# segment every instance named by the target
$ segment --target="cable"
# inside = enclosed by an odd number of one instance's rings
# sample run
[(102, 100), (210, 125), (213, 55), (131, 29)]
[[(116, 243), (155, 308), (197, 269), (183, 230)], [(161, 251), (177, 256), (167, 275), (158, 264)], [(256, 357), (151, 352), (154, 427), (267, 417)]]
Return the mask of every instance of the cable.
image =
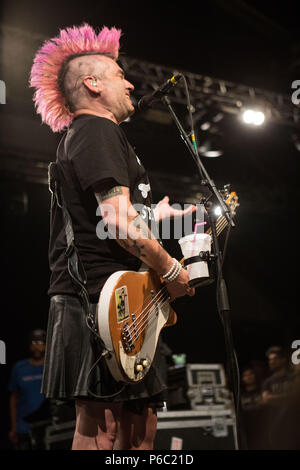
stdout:
[[(122, 392), (125, 388), (126, 384), (123, 385), (121, 389), (117, 392), (113, 394), (109, 395), (98, 395), (93, 393), (90, 388), (89, 383), (89, 379), (92, 372), (101, 360), (103, 357), (104, 359), (106, 355), (112, 354), (111, 353), (106, 347), (102, 339), (98, 333), (97, 330), (96, 323), (91, 317), (89, 312), (86, 316), (86, 325), (95, 336), (96, 338), (104, 349), (101, 354), (92, 366), (88, 373), (87, 379), (88, 389), (89, 394), (93, 396), (95, 398), (111, 398), (116, 396)], [(84, 309), (88, 307), (89, 303), (86, 296), (85, 297), (85, 305)], [(89, 321), (90, 322), (91, 320), (92, 324), (90, 325)]]
[(94, 394), (91, 390), (89, 385), (89, 381), (90, 375), (94, 369), (101, 360), (105, 355), (106, 355), (110, 353), (107, 351), (103, 351), (100, 356), (92, 366), (88, 373), (87, 379), (88, 389), (89, 394), (93, 396), (95, 398), (110, 398), (114, 397), (118, 395), (125, 389), (126, 385), (126, 384), (123, 385), (121, 389), (117, 392), (113, 394), (109, 395), (100, 395)]
[(182, 75), (182, 77), (184, 84), (185, 93), (187, 101), (187, 107), (189, 115), (190, 125), (190, 135), (192, 139), (192, 144), (194, 149), (195, 155), (193, 157), (198, 168), (202, 179), (205, 179), (205, 177), (200, 166), (198, 162), (199, 158), (198, 147), (196, 142), (196, 138), (194, 129), (194, 125), (192, 112), (192, 108), (190, 100), (190, 95), (187, 83), (187, 81), (184, 75)]

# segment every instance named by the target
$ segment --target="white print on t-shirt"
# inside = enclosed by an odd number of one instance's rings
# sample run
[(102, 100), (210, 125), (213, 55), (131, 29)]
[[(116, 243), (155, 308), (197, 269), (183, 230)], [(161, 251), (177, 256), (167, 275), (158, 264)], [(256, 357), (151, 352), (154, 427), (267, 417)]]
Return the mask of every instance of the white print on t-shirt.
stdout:
[(148, 193), (150, 190), (150, 184), (148, 184), (146, 185), (141, 183), (140, 185), (139, 183), (138, 189), (141, 191), (143, 198), (147, 198), (148, 194)]
[[(152, 211), (151, 207), (150, 207), (143, 205), (141, 209), (141, 211), (139, 207), (138, 208), (140, 212), (140, 215), (143, 219), (148, 220), (155, 220), (154, 217), (153, 211)], [(139, 206), (136, 203), (135, 207)]]
[(41, 380), (42, 378), (42, 374), (37, 374), (39, 375), (29, 376), (24, 376), (22, 379), (23, 381), (28, 382), (28, 381)]

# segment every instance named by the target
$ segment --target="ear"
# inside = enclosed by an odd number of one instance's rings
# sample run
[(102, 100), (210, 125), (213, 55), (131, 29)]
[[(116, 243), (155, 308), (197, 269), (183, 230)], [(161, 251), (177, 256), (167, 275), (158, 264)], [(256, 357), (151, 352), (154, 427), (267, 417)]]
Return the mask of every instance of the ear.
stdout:
[(89, 91), (96, 94), (100, 94), (101, 90), (102, 87), (101, 87), (99, 79), (98, 79), (93, 76), (86, 76), (83, 81), (84, 85), (88, 88)]

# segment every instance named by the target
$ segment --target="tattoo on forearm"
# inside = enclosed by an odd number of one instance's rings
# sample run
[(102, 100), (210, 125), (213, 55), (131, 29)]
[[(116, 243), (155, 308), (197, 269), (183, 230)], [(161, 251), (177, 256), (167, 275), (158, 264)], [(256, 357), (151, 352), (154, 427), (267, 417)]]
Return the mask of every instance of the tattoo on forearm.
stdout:
[(99, 192), (96, 193), (96, 197), (98, 201), (98, 202), (102, 202), (112, 197), (121, 195), (122, 193), (122, 187), (120, 186), (116, 186), (107, 190)]
[[(145, 252), (145, 246), (144, 239), (156, 239), (147, 224), (139, 214), (130, 222), (127, 234), (127, 238), (122, 237), (118, 238), (118, 243), (124, 248), (128, 251), (135, 256), (139, 258), (144, 258), (146, 261), (147, 255)], [(141, 234), (137, 239), (137, 232)], [(133, 237), (132, 229), (134, 229), (134, 235)]]
[(139, 258), (143, 257), (146, 258), (146, 254), (143, 252), (144, 246), (145, 245), (138, 245), (137, 240), (132, 240), (129, 242), (128, 240), (120, 239), (118, 240), (117, 240), (120, 245), (128, 251), (135, 256)]

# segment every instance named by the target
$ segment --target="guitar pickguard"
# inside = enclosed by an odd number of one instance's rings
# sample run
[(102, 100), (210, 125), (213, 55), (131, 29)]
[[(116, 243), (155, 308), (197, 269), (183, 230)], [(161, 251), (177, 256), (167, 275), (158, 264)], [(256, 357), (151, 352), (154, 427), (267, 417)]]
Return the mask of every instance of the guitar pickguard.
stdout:
[[(124, 350), (121, 340), (119, 343), (119, 354), (122, 367), (125, 373), (130, 380), (134, 382), (138, 382), (145, 376), (152, 364), (155, 353), (160, 332), (168, 320), (170, 307), (168, 303), (160, 307), (156, 307), (155, 317), (152, 321), (150, 326), (147, 328), (142, 346), (138, 354), (129, 356)], [(138, 365), (142, 366), (144, 361), (148, 361), (148, 366), (144, 367), (142, 371), (137, 370)]]

